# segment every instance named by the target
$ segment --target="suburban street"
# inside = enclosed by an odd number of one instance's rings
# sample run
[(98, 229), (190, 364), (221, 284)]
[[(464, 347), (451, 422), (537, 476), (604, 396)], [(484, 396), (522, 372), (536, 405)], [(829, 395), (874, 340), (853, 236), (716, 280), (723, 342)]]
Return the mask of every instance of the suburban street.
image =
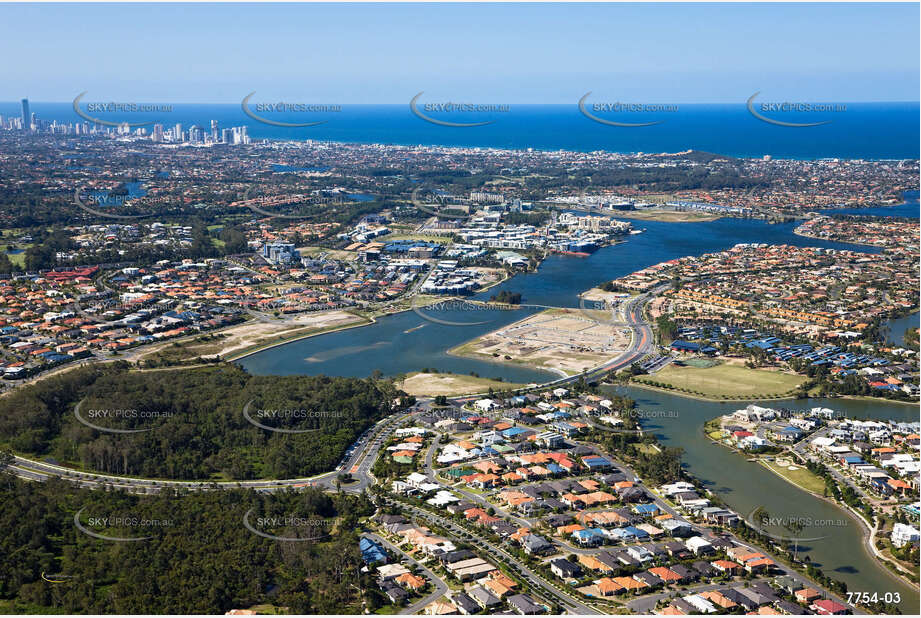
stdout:
[[(398, 427), (416, 413), (430, 411), (433, 399), (423, 398), (408, 412), (395, 414), (380, 420), (355, 441), (351, 451), (335, 470), (310, 477), (276, 480), (230, 481), (215, 482), (158, 480), (81, 472), (50, 463), (14, 456), (10, 469), (22, 478), (39, 481), (54, 477), (66, 479), (84, 487), (97, 488), (104, 486), (140, 493), (155, 493), (165, 488), (173, 488), (198, 491), (244, 488), (267, 492), (315, 485), (330, 491), (363, 492), (376, 482), (370, 472), (383, 446)], [(450, 531), (460, 540), (472, 543), (491, 556), (504, 562), (539, 591), (546, 603), (558, 603), (571, 613), (580, 614), (602, 613), (577, 599), (558, 582), (549, 582), (528, 568), (507, 551), (476, 532), (461, 527), (448, 518), (387, 497), (381, 497), (384, 502), (416, 517)], [(630, 347), (615, 358), (594, 369), (545, 384), (541, 388), (566, 384), (626, 367), (655, 351), (653, 333), (643, 314), (648, 295), (638, 295), (619, 307), (619, 312), (632, 331)], [(523, 518), (492, 504), (482, 496), (455, 485), (444, 483), (435, 476), (434, 460), (442, 435), (438, 433), (424, 455), (424, 472), (428, 478), (442, 487), (486, 508), (493, 508), (496, 514), (523, 527), (534, 527), (536, 520)], [(415, 613), (447, 591), (447, 585), (424, 566), (418, 565), (437, 588), (430, 595), (400, 613)], [(636, 612), (650, 612), (658, 600), (675, 593), (664, 592), (631, 600), (628, 606)], [(803, 576), (783, 566), (775, 556), (737, 540), (742, 545), (766, 554), (773, 559), (780, 569), (807, 587), (814, 585)], [(554, 543), (562, 553), (587, 554), (597, 552), (598, 548), (582, 548), (554, 539)], [(594, 444), (578, 442), (611, 459), (631, 477), (637, 476), (634, 470)], [(654, 501), (663, 511), (675, 517), (683, 517), (676, 509), (654, 494)], [(391, 543), (375, 534), (368, 534), (415, 564), (420, 564)], [(448, 398), (455, 410), (479, 396), (468, 396)], [(592, 427), (615, 432), (619, 430), (602, 426), (588, 419)], [(338, 476), (345, 473), (351, 476), (351, 482), (341, 483)], [(698, 587), (704, 590), (720, 587), (714, 584)], [(844, 603), (839, 597), (832, 595), (832, 599)]]
[(434, 590), (422, 599), (411, 605), (401, 609), (400, 614), (407, 615), (414, 614), (420, 611), (426, 606), (442, 597), (449, 589), (446, 583), (427, 568), (398, 547), (379, 535), (374, 533), (365, 533), (364, 535), (380, 543), (390, 551), (401, 556), (406, 561), (414, 565), (419, 568), (434, 586)]
[(545, 597), (544, 602), (557, 602), (571, 613), (578, 614), (599, 614), (602, 613), (576, 600), (573, 596), (545, 580), (535, 573), (506, 551), (480, 535), (460, 527), (451, 520), (414, 506), (385, 496), (381, 499), (386, 503), (401, 509), (404, 513), (408, 511), (413, 515), (420, 519), (441, 527), (454, 533), (458, 539), (475, 545), (495, 559), (500, 559), (513, 568), (519, 576), (541, 591)]

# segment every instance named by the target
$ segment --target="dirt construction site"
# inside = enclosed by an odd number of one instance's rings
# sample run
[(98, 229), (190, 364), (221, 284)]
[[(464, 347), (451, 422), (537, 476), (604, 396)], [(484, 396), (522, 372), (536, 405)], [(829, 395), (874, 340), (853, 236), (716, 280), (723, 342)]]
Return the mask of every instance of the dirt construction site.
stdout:
[(452, 353), (477, 357), (486, 356), (493, 360), (512, 362), (555, 371), (561, 374), (571, 375), (596, 366), (618, 355), (628, 347), (630, 342), (630, 330), (624, 324), (609, 324), (593, 319), (592, 312), (584, 312), (578, 309), (551, 309), (531, 316), (469, 342), (455, 349)]

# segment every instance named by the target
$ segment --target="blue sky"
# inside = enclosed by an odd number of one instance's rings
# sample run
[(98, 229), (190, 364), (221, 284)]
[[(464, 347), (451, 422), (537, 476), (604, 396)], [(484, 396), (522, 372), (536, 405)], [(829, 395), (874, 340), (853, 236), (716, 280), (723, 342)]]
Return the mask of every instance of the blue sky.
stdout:
[(405, 103), (419, 91), (426, 91), (425, 100), (507, 103), (570, 103), (592, 90), (592, 100), (689, 103), (740, 102), (759, 89), (764, 100), (851, 101), (917, 101), (919, 89), (919, 4), (775, 4), (308, 4), (20, 5), (0, 4), (0, 48), (3, 60), (0, 100), (68, 101), (86, 89), (93, 101), (196, 102), (238, 103), (248, 92), (257, 91), (259, 99), (332, 103)]

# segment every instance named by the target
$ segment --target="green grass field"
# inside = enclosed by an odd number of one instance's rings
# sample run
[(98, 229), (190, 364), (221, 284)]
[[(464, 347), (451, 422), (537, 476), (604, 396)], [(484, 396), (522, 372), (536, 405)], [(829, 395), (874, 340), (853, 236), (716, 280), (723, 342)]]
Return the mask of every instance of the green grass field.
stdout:
[(8, 254), (9, 260), (15, 265), (20, 268), (25, 268), (25, 249), (27, 249), (32, 245), (18, 245), (19, 248), (23, 249), (23, 253), (13, 254)]
[(643, 453), (647, 455), (655, 455), (661, 451), (655, 445), (643, 443), (637, 443), (633, 445), (636, 450)]
[(668, 366), (651, 376), (641, 376), (640, 380), (647, 380), (671, 385), (676, 389), (687, 389), (705, 397), (720, 398), (739, 396), (750, 397), (765, 397), (778, 396), (789, 393), (805, 381), (804, 377), (772, 371), (757, 370), (738, 366), (721, 364), (708, 368)]
[(825, 484), (824, 480), (801, 465), (796, 465), (796, 470), (791, 470), (786, 466), (779, 465), (775, 462), (769, 462), (762, 460), (761, 464), (782, 476), (790, 482), (806, 490), (819, 495), (823, 494), (825, 488)]

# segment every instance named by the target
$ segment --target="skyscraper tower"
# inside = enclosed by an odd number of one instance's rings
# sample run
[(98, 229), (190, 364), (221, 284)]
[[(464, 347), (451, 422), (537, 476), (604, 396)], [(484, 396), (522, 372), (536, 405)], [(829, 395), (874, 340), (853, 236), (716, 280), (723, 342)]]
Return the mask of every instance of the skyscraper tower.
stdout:
[(22, 129), (25, 131), (31, 131), (31, 116), (30, 111), (29, 102), (27, 98), (23, 98), (21, 101), (21, 105), (22, 107), (21, 111)]
[(211, 120), (211, 139), (212, 143), (217, 143), (219, 140), (219, 135), (218, 120)]

